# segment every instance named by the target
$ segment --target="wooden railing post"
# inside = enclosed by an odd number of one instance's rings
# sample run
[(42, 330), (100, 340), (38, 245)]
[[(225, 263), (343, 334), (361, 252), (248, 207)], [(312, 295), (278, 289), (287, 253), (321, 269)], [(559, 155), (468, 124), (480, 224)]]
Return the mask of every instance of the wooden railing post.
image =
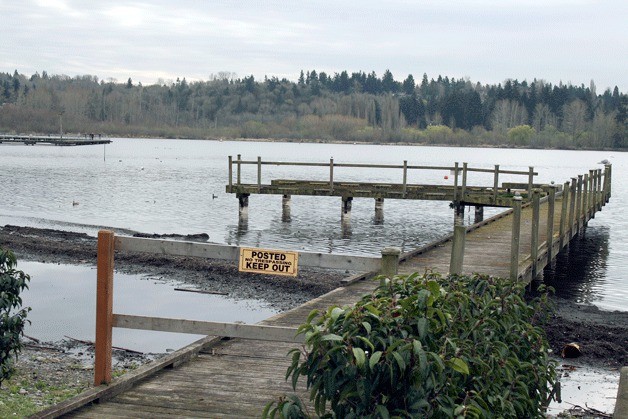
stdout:
[(333, 193), (334, 189), (334, 162), (333, 158), (330, 158), (330, 193)]
[(608, 202), (611, 196), (612, 184), (612, 165), (610, 164), (608, 164), (608, 187), (607, 191), (606, 202)]
[(240, 186), (241, 182), (241, 156), (239, 153), (237, 156), (237, 185)]
[(532, 191), (533, 187), (534, 175), (534, 167), (530, 166), (529, 168), (528, 181), (528, 199), (531, 199)]
[(595, 216), (595, 195), (596, 197), (595, 190), (596, 183), (595, 176), (595, 170), (589, 170), (589, 186), (588, 205), (588, 209), (589, 219), (594, 218)]
[(589, 188), (588, 190), (590, 184), (589, 177), (588, 173), (583, 175), (583, 184), (581, 217), (582, 217), (582, 226), (586, 225), (588, 218), (588, 208)]
[(402, 195), (405, 199), (406, 196), (407, 186), (407, 160), (404, 160), (403, 165), (403, 178)]
[(575, 217), (575, 230), (576, 234), (579, 234), (581, 226), (581, 215), (582, 195), (582, 191), (583, 175), (578, 175), (577, 180), (576, 202)]
[(596, 199), (597, 211), (601, 211), (603, 204), (603, 199), (602, 178), (602, 174), (601, 169), (597, 169), (597, 197)]
[(383, 276), (380, 281), (380, 285), (386, 285), (386, 277), (391, 279), (398, 273), (399, 259), (401, 252), (400, 248), (393, 247), (389, 247), (381, 250), (382, 259), (381, 266), (381, 275)]
[(513, 199), (513, 222), (512, 227), (511, 250), (510, 279), (514, 281), (518, 281), (519, 257), (520, 238), (521, 216), (522, 198), (516, 195)]
[(539, 243), (539, 233), (540, 211), (540, 190), (535, 188), (532, 192), (532, 220), (531, 243), (531, 251), (532, 275), (532, 279), (536, 278), (537, 272), (538, 253)]
[(261, 190), (261, 183), (262, 171), (261, 156), (258, 156), (257, 161), (257, 188), (258, 194)]
[(493, 193), (493, 204), (496, 204), (497, 200), (498, 193), (499, 177), (499, 165), (495, 165), (494, 168), (494, 172)]
[(551, 184), (549, 190), (548, 206), (547, 225), (547, 237), (546, 239), (548, 256), (547, 257), (547, 263), (549, 264), (553, 259), (553, 246), (554, 224), (555, 201), (556, 191), (555, 184)]
[(232, 180), (233, 174), (233, 166), (232, 168), (233, 163), (233, 159), (231, 155), (229, 156), (228, 157), (228, 175), (229, 181), (228, 179), (229, 190), (231, 190), (233, 179)]
[(462, 273), (463, 261), (464, 257), (466, 234), (466, 227), (463, 225), (454, 225), (454, 231), (450, 263), (450, 268), (449, 270), (450, 274), (456, 274), (458, 275)]
[(455, 161), (454, 172), (454, 192), (453, 197), (454, 203), (457, 203), (458, 199), (458, 181), (459, 163)]
[(569, 226), (568, 231), (569, 229), (568, 243), (575, 234), (574, 231), (575, 231), (574, 227), (575, 223), (575, 206), (576, 198), (577, 182), (577, 178), (573, 177), (571, 182), (570, 191), (569, 196), (570, 194), (569, 218)]
[(559, 250), (562, 250), (565, 244), (565, 240), (567, 220), (566, 218), (567, 216), (568, 200), (570, 195), (569, 192), (569, 182), (565, 182), (563, 186), (562, 198), (561, 205), (561, 211), (559, 229)]
[(113, 316), (113, 281), (114, 259), (114, 234), (112, 231), (102, 230), (98, 232), (97, 257), (97, 289), (96, 312), (95, 358), (94, 371), (94, 385), (97, 386), (110, 383), (112, 378), (112, 338)]
[(464, 162), (463, 163), (462, 184), (460, 201), (464, 201), (465, 197), (467, 182), (467, 173), (468, 163)]

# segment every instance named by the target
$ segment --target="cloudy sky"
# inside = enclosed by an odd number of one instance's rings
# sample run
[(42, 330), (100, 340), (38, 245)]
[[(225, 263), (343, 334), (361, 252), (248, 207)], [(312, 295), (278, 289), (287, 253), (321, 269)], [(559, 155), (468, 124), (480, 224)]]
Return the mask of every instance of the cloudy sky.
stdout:
[(259, 80), (265, 75), (296, 79), (300, 71), (314, 69), (332, 74), (343, 70), (376, 72), (380, 77), (387, 68), (401, 81), (410, 73), (419, 81), (424, 72), (431, 78), (439, 75), (497, 84), (508, 78), (523, 80), (542, 79), (552, 83), (588, 84), (594, 79), (599, 93), (616, 85), (624, 92), (628, 91), (628, 0), (460, 0), (456, 1), (430, 0), (373, 0), (225, 1), (179, 1), (0, 0), (0, 72), (18, 72), (28, 75), (46, 70), (49, 74), (94, 75), (105, 80), (125, 81), (129, 78), (146, 84), (186, 77), (188, 81), (208, 79), (212, 73), (229, 72), (241, 77), (253, 75)]

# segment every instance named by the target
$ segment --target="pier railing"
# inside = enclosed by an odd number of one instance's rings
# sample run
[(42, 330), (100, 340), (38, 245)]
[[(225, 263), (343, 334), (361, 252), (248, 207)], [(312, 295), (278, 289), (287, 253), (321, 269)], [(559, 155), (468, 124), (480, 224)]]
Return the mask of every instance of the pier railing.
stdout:
[[(410, 193), (412, 187), (429, 185), (417, 185), (408, 182), (408, 174), (412, 171), (442, 171), (453, 176), (453, 186), (443, 185), (434, 186), (436, 191), (428, 194), (432, 199), (451, 200), (457, 203), (471, 199), (472, 195), (482, 195), (481, 204), (487, 205), (506, 206), (514, 194), (514, 190), (523, 190), (524, 197), (530, 197), (533, 188), (540, 185), (534, 185), (534, 177), (538, 175), (531, 166), (527, 171), (506, 170), (497, 165), (492, 168), (471, 167), (465, 162), (461, 165), (457, 162), (452, 166), (410, 165), (406, 159), (400, 164), (338, 163), (332, 157), (327, 163), (306, 162), (264, 161), (258, 156), (256, 160), (244, 160), (239, 154), (234, 160), (232, 155), (228, 157), (228, 179), (227, 192), (240, 194), (261, 193), (278, 194), (285, 190), (288, 185), (297, 183), (300, 188), (308, 187), (304, 183), (298, 184), (298, 181), (284, 180), (273, 180), (270, 185), (263, 185), (262, 180), (262, 166), (283, 166), (328, 168), (328, 179), (317, 181), (308, 180), (309, 186), (317, 191), (302, 193), (307, 194), (320, 195), (323, 190), (329, 195), (338, 194), (337, 188), (343, 188), (342, 194), (348, 194), (346, 189), (353, 187), (354, 192), (365, 189), (365, 183), (339, 182), (335, 176), (335, 168), (393, 169), (400, 170), (401, 183), (374, 185), (388, 187), (388, 197), (404, 199), (413, 199)], [(468, 182), (469, 173), (481, 173), (492, 174), (492, 183), (484, 185), (473, 185)], [(255, 165), (257, 169), (256, 181), (248, 183), (242, 181), (242, 168), (246, 165)], [(500, 188), (500, 177), (504, 175), (525, 176), (525, 182), (506, 182)], [(384, 193), (380, 188), (376, 194)], [(504, 204), (500, 198), (507, 198)], [(275, 190), (271, 186), (276, 186)]]
[[(296, 328), (217, 322), (138, 316), (113, 313), (113, 291), (114, 257), (115, 251), (143, 252), (177, 256), (188, 256), (233, 261), (237, 261), (240, 253), (238, 247), (200, 243), (117, 236), (111, 231), (101, 230), (98, 234), (96, 328), (94, 382), (96, 386), (109, 383), (112, 378), (112, 327), (218, 336), (225, 337), (301, 343), (303, 336), (296, 336)], [(299, 266), (360, 271), (353, 279), (372, 276), (381, 273), (389, 277), (397, 273), (399, 253), (397, 249), (382, 249), (382, 258), (370, 257), (336, 255), (308, 252), (299, 252)]]
[[(510, 255), (510, 279), (528, 281), (535, 278), (543, 268), (551, 262), (555, 257), (569, 242), (611, 198), (612, 166), (607, 164), (603, 171), (599, 169), (589, 170), (589, 172), (572, 178), (563, 185), (545, 185), (541, 188), (533, 188), (530, 202), (523, 204), (521, 197), (513, 197), (513, 208), (498, 216), (512, 215), (512, 235)], [(472, 226), (454, 226), (454, 233), (451, 237), (452, 242), (452, 250), (450, 268), (450, 273), (462, 273), (466, 233), (476, 227)], [(523, 228), (530, 228), (530, 254), (522, 259), (520, 252)], [(542, 205), (546, 206), (545, 235), (546, 241), (540, 242), (541, 210)], [(523, 206), (532, 206), (532, 212), (529, 224), (522, 220), (522, 210)], [(560, 211), (557, 206), (557, 201), (560, 201)]]

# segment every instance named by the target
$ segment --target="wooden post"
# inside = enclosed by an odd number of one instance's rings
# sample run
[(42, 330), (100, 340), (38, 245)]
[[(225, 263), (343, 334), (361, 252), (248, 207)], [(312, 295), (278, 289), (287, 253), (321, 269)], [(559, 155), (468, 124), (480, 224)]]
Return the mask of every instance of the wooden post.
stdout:
[(561, 205), (561, 212), (559, 230), (559, 250), (562, 250), (565, 244), (566, 227), (567, 221), (566, 216), (567, 218), (567, 208), (569, 196), (569, 182), (564, 182), (563, 189)]
[(522, 198), (516, 195), (513, 199), (513, 222), (512, 227), (511, 250), (510, 279), (514, 281), (518, 281), (519, 255), (520, 238), (521, 216)]
[(534, 174), (534, 167), (530, 166), (529, 168), (528, 183), (528, 199), (532, 199), (531, 198), (533, 186)]
[(476, 224), (482, 222), (484, 218), (484, 206), (482, 205), (477, 205), (475, 206), (474, 223)]
[(464, 162), (463, 165), (462, 184), (460, 201), (464, 201), (465, 197), (466, 188), (467, 180), (467, 171), (468, 163)]
[(596, 184), (595, 177), (595, 170), (589, 170), (589, 190), (587, 206), (588, 208), (588, 218), (590, 219), (595, 217), (595, 211), (594, 207), (595, 197), (595, 188)]
[(375, 219), (376, 223), (380, 223), (380, 225), (384, 218), (384, 198), (375, 198)]
[(95, 355), (94, 372), (94, 385), (109, 384), (112, 378), (112, 338), (113, 316), (113, 283), (114, 261), (114, 232), (106, 230), (101, 230), (98, 232), (97, 255), (97, 280), (96, 313)]
[(391, 279), (398, 273), (399, 259), (401, 252), (400, 248), (393, 247), (389, 247), (381, 250), (382, 259), (381, 266), (381, 275), (383, 276), (380, 281), (380, 285), (386, 285), (386, 277)]
[(229, 181), (228, 179), (229, 190), (231, 190), (233, 178), (232, 180), (233, 173), (233, 169), (232, 164), (233, 164), (233, 160), (232, 156), (228, 156), (228, 175)]
[(343, 219), (346, 218), (350, 217), (351, 213), (352, 205), (352, 201), (353, 197), (343, 196), (342, 199), (342, 212), (341, 214)]
[(404, 199), (406, 197), (407, 187), (407, 160), (404, 160), (403, 167), (403, 178), (402, 195)]
[(456, 204), (458, 200), (458, 179), (459, 163), (455, 161), (454, 172), (454, 187), (453, 198), (454, 204)]
[(570, 195), (569, 219), (569, 226), (568, 231), (569, 229), (569, 234), (567, 244), (575, 234), (575, 231), (574, 227), (575, 223), (575, 206), (576, 198), (577, 182), (577, 178), (573, 177), (571, 182), (570, 191), (569, 195)]
[(262, 172), (261, 158), (262, 157), (258, 156), (257, 161), (257, 192), (259, 193), (261, 190), (261, 182)]
[(537, 272), (538, 255), (539, 241), (539, 232), (540, 210), (540, 190), (535, 188), (532, 192), (532, 220), (531, 245), (532, 279), (536, 278)]
[(547, 257), (547, 263), (549, 264), (553, 259), (553, 244), (554, 226), (554, 222), (555, 202), (556, 190), (555, 185), (551, 184), (549, 190), (548, 189), (549, 195), (548, 204), (547, 227), (547, 236), (546, 240), (548, 256)]
[(608, 202), (611, 196), (612, 184), (612, 165), (610, 164), (608, 164), (608, 185), (607, 198), (606, 202)]
[(334, 183), (333, 185), (334, 179), (334, 171), (333, 158), (330, 158), (330, 194), (333, 193), (334, 189)]
[(583, 183), (582, 202), (581, 206), (582, 206), (581, 212), (582, 222), (582, 226), (585, 226), (588, 220), (588, 202), (589, 192), (588, 188), (590, 183), (588, 174), (583, 174)]
[(495, 165), (494, 172), (494, 176), (493, 195), (493, 204), (496, 204), (497, 200), (498, 191), (499, 179), (499, 165)]
[(598, 194), (597, 199), (597, 211), (601, 211), (603, 205), (603, 199), (602, 178), (602, 173), (601, 169), (597, 169), (597, 190)]
[(241, 156), (239, 153), (237, 156), (237, 185), (240, 186), (241, 182)]
[(249, 195), (250, 194), (242, 194), (238, 193), (236, 195), (238, 199), (239, 203), (239, 216), (240, 218), (244, 217), (248, 217)]
[(291, 221), (291, 196), (286, 194), (284, 194), (282, 198), (282, 220), (283, 222), (287, 222)]
[(582, 184), (583, 176), (578, 174), (577, 187), (576, 195), (575, 224), (575, 230), (577, 235), (580, 231), (581, 223), (581, 216), (582, 194)]
[(454, 274), (458, 275), (462, 273), (465, 246), (466, 234), (466, 227), (462, 225), (454, 225), (454, 231), (450, 263), (450, 268), (449, 270), (450, 274)]

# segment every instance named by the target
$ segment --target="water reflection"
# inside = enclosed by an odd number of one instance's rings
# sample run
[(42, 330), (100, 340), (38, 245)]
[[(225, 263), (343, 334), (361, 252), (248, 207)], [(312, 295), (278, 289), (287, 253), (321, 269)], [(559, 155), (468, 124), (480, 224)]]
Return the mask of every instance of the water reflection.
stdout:
[(598, 226), (594, 227), (585, 227), (580, 235), (574, 238), (566, 248), (556, 256), (556, 261), (543, 271), (544, 283), (555, 288), (556, 296), (582, 303), (594, 303), (602, 299), (602, 294), (606, 284), (610, 229), (606, 226)]

